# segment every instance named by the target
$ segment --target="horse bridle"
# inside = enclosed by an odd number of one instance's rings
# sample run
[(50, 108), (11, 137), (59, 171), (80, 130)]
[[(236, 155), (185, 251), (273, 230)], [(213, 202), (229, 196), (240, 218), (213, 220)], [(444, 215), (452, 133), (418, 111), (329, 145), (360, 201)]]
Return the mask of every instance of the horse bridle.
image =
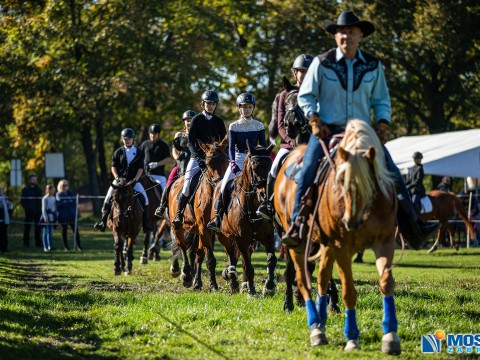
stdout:
[[(207, 170), (202, 170), (203, 175), (204, 175), (207, 182), (213, 187), (215, 187), (217, 183), (221, 181), (223, 178), (223, 176), (220, 176), (216, 178), (212, 178), (207, 176)], [(228, 159), (228, 156), (222, 151), (218, 153), (213, 155), (207, 156), (206, 155), (205, 159), (211, 159), (224, 158)], [(217, 146), (213, 149), (216, 151), (217, 150)], [(206, 165), (211, 168), (208, 164)]]

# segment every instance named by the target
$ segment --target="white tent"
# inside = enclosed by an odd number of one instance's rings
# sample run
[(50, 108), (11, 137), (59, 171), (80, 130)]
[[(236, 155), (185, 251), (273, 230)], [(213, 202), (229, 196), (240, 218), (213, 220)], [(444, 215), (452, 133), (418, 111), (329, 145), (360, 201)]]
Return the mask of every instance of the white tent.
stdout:
[(480, 129), (473, 129), (471, 130), (459, 131), (421, 136), (411, 136), (401, 137), (387, 143), (386, 146), (390, 153), (395, 163), (403, 174), (408, 173), (408, 169), (414, 165), (412, 157), (413, 153), (419, 150), (423, 155), (424, 174), (429, 174), (441, 176), (460, 177), (469, 177), (480, 178)]

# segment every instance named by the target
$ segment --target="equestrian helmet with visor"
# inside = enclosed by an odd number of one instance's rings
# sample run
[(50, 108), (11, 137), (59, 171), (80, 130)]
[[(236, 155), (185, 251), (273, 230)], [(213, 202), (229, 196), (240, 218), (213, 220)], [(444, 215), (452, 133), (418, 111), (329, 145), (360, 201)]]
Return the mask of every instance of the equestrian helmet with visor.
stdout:
[(160, 132), (160, 125), (156, 124), (152, 124), (149, 128), (149, 133), (152, 134), (159, 134)]
[(418, 152), (415, 152), (413, 155), (413, 159), (423, 159), (423, 157), (422, 153)]
[(216, 104), (219, 102), (219, 98), (217, 94), (214, 90), (208, 90), (204, 92), (201, 97), (202, 103), (205, 102), (211, 102)]
[(192, 118), (198, 114), (194, 111), (192, 110), (188, 110), (184, 112), (182, 116), (182, 121), (188, 118)]
[(129, 138), (133, 139), (135, 137), (135, 133), (133, 129), (131, 128), (126, 128), (122, 130), (121, 134), (121, 138)]
[(252, 104), (254, 107), (256, 103), (255, 101), (255, 97), (250, 93), (241, 93), (237, 98), (236, 103), (237, 107), (240, 107), (240, 105), (247, 104)]
[(297, 70), (307, 70), (311, 64), (313, 60), (313, 56), (308, 54), (302, 54), (298, 56), (297, 56), (292, 66), (292, 69)]

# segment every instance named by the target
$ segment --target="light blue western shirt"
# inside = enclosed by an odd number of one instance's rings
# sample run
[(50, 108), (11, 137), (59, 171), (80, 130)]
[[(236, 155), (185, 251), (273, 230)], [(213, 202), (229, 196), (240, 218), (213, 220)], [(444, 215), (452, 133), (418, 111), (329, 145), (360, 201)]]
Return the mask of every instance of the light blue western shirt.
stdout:
[(373, 56), (367, 53), (363, 53), (358, 49), (353, 61), (345, 57), (343, 53), (337, 48), (315, 58), (309, 68), (299, 91), (298, 103), (308, 118), (312, 112), (317, 112), (324, 123), (344, 127), (349, 119), (359, 119), (370, 123), (370, 109), (373, 109), (374, 117), (377, 122), (382, 119), (390, 123), (391, 117), (391, 106), (389, 93), (381, 62)]

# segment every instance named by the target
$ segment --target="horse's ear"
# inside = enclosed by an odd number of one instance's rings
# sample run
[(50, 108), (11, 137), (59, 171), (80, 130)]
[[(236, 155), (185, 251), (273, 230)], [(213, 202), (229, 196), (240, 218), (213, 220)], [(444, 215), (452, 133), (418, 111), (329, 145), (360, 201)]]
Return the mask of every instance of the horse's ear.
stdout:
[(223, 149), (227, 146), (228, 142), (228, 132), (220, 143), (219, 146)]
[(376, 151), (374, 147), (375, 146), (370, 146), (368, 150), (365, 152), (364, 156), (368, 161), (371, 164), (373, 164), (376, 154)]
[(346, 150), (341, 146), (339, 146), (337, 152), (341, 160), (345, 162), (346, 161), (348, 161), (349, 155), (350, 155), (348, 151)]
[(289, 92), (296, 87), (284, 76), (283, 77), (283, 86), (286, 91), (287, 89), (287, 92)]
[(275, 144), (270, 144), (267, 148), (266, 150), (270, 153), (275, 146)]

